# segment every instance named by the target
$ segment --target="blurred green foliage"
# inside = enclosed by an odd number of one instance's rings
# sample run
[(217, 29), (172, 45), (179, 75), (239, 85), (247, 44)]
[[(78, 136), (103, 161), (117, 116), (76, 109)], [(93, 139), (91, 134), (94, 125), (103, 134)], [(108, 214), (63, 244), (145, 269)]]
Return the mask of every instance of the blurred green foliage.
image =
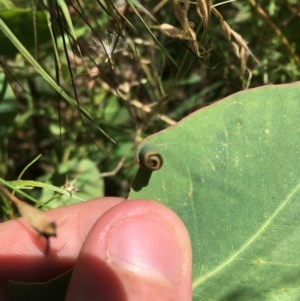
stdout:
[[(0, 137), (0, 177), (9, 180), (16, 179), (24, 167), (41, 153), (42, 157), (25, 172), (23, 178), (48, 182), (61, 187), (67, 182), (78, 178), (78, 188), (85, 198), (104, 195), (127, 195), (133, 176), (136, 172), (135, 149), (143, 137), (170, 126), (190, 113), (230, 94), (246, 88), (270, 84), (292, 82), (299, 79), (299, 22), (300, 4), (294, 0), (254, 0), (213, 3), (208, 6), (207, 25), (204, 11), (199, 11), (199, 2), (161, 1), (69, 1), (31, 1), (31, 6), (23, 1), (3, 1), (0, 5), (0, 17), (50, 76), (54, 78), (64, 91), (76, 99), (78, 107), (84, 106), (93, 116), (93, 120), (87, 121), (76, 108), (71, 106), (49, 85), (10, 43), (0, 30)], [(161, 24), (168, 24), (179, 30), (180, 35), (173, 37), (163, 32)], [(36, 196), (47, 202), (53, 198), (53, 194), (41, 190)], [(116, 143), (112, 143), (97, 129), (99, 125)], [(63, 206), (66, 202), (55, 199), (52, 206)], [(83, 165), (87, 163), (92, 172), (86, 172)], [(86, 188), (84, 181), (92, 183)], [(183, 13), (187, 19), (178, 16)], [(236, 32), (242, 39), (237, 40)], [(183, 4), (189, 4), (188, 10)], [(242, 46), (246, 42), (249, 48)]]

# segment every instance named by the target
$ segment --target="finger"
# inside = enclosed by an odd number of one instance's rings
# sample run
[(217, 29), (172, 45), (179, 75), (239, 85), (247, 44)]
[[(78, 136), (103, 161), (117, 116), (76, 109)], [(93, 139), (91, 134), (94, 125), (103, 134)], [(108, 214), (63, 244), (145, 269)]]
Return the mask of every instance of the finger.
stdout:
[(89, 234), (75, 265), (66, 300), (70, 301), (95, 300), (108, 300), (112, 301), (131, 300), (158, 300), (191, 300), (191, 247), (188, 233), (183, 223), (171, 210), (156, 202), (139, 200), (125, 202), (107, 211), (97, 222)]
[(54, 221), (58, 224), (57, 237), (51, 237), (49, 240), (49, 250), (46, 255), (45, 252), (47, 245), (47, 240), (30, 227), (22, 218), (5, 222), (0, 224), (0, 240), (1, 244), (0, 251), (0, 279), (6, 279), (24, 282), (39, 281), (45, 281), (50, 279), (71, 268), (76, 260), (83, 243), (88, 233), (98, 218), (106, 211), (110, 208), (125, 200), (121, 198), (101, 198), (56, 209), (45, 212), (50, 221)]

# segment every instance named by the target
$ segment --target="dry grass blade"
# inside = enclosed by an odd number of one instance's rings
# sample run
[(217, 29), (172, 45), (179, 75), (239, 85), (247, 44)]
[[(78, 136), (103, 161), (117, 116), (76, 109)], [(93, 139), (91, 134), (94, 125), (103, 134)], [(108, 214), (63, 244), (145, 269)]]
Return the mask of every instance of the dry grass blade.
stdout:
[[(130, 7), (134, 12), (138, 18), (142, 23), (147, 31), (153, 39), (158, 46), (160, 47), (163, 52), (167, 57), (174, 65), (174, 66), (178, 67), (177, 64), (165, 47), (161, 44), (149, 27), (139, 12), (138, 8), (139, 9), (142, 11), (144, 11), (145, 10), (143, 6), (136, 1), (132, 0), (128, 0), (128, 2), (127, 2)], [(145, 14), (147, 14), (148, 16), (148, 11), (146, 9)]]
[[(106, 82), (99, 80), (98, 81), (100, 85), (101, 85), (104, 90), (108, 91), (114, 95), (115, 95), (122, 98), (125, 102), (129, 104), (129, 105), (139, 109), (139, 110), (149, 114), (153, 113), (153, 109), (150, 105), (144, 104), (140, 101), (137, 99), (132, 99), (129, 94), (128, 96), (125, 92), (124, 94), (121, 89), (117, 89), (119, 90), (117, 91), (109, 86)], [(157, 118), (165, 123), (165, 124), (170, 125), (175, 125), (177, 122), (174, 120), (163, 114), (158, 113), (157, 112), (156, 117)]]
[(157, 27), (161, 32), (167, 36), (174, 38), (183, 39), (184, 39), (185, 35), (184, 36), (184, 31), (173, 26), (169, 24), (164, 23), (162, 24), (161, 24)]
[(0, 186), (0, 191), (8, 197), (12, 203), (16, 206), (18, 210), (20, 215), (25, 219), (32, 228), (47, 239), (50, 237), (55, 237), (57, 233), (56, 230), (57, 227), (55, 223), (48, 220), (45, 215), (44, 212), (22, 201), (10, 192), (9, 192), (7, 188), (1, 185)]
[(231, 28), (230, 26), (224, 19), (218, 10), (214, 7), (212, 7), (212, 11), (214, 14), (219, 20), (221, 24), (224, 33), (227, 39), (231, 42), (235, 55), (239, 58), (241, 62), (241, 66), (243, 71), (247, 70), (247, 61), (249, 56), (252, 56), (256, 63), (259, 63), (258, 59), (257, 59), (251, 51), (243, 37)]
[(197, 0), (197, 12), (201, 18), (203, 22), (204, 29), (206, 30), (208, 26), (210, 13), (212, 5), (212, 1), (210, 0)]
[(201, 57), (201, 53), (199, 51), (199, 44), (196, 38), (196, 34), (192, 27), (190, 25), (186, 34), (188, 41), (188, 43), (189, 47), (197, 57)]
[[(188, 40), (188, 44), (190, 49), (197, 57), (201, 57), (201, 55), (199, 51), (199, 44), (197, 40), (197, 36), (188, 19), (188, 11), (190, 2), (185, 0), (183, 8), (179, 3), (177, 0), (173, 1), (173, 6), (174, 14), (177, 19), (181, 25), (183, 29), (183, 38), (187, 40)], [(170, 29), (168, 33), (170, 34)], [(167, 33), (164, 34), (168, 35)]]
[(224, 21), (222, 17), (222, 20), (220, 20), (223, 31), (227, 39), (230, 40), (231, 38), (231, 34), (232, 30), (231, 28), (225, 20)]
[(184, 8), (180, 5), (178, 1), (173, 1), (173, 6), (174, 14), (177, 19), (181, 25), (185, 33), (188, 29), (189, 25), (187, 14), (187, 8), (186, 4)]
[(295, 62), (299, 65), (300, 65), (300, 58), (299, 53), (296, 52), (291, 45), (291, 43), (277, 24), (273, 22), (269, 16), (263, 8), (254, 0), (248, 0), (248, 1), (251, 5), (264, 20), (280, 39), (282, 43), (286, 48), (289, 53)]

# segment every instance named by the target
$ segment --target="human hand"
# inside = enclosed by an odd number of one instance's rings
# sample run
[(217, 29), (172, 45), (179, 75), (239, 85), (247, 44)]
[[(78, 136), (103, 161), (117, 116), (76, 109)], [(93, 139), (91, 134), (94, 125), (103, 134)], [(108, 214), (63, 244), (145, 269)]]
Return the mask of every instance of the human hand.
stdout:
[(50, 221), (54, 221), (58, 224), (57, 237), (51, 238), (48, 254), (44, 253), (47, 241), (27, 225), (22, 219), (12, 220), (0, 224), (0, 300), (8, 300), (6, 289), (8, 280), (24, 282), (41, 282), (49, 280), (74, 267), (66, 298), (67, 301), (86, 300), (90, 301), (97, 300), (114, 301), (133, 300), (179, 300), (188, 301), (192, 299), (191, 276), (191, 249), (189, 237), (186, 229), (182, 222), (171, 210), (156, 202), (143, 200), (127, 201), (121, 198), (109, 198), (105, 197), (69, 206), (59, 208), (45, 212)]

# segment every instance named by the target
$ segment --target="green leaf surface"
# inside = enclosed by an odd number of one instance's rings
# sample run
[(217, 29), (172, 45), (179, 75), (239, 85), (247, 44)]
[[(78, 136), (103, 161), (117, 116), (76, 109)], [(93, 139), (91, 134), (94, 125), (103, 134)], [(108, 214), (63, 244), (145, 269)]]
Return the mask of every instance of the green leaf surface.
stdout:
[(134, 199), (140, 198), (153, 199), (163, 203), (174, 210), (182, 218), (188, 229), (191, 237), (193, 252), (193, 300), (227, 301), (240, 300), (300, 300), (300, 221), (300, 129), (299, 125), (300, 107), (300, 83), (275, 86), (266, 86), (237, 93), (213, 105), (200, 110), (189, 116), (176, 125), (146, 139), (139, 145), (138, 154), (146, 148), (157, 149), (165, 160), (161, 169), (151, 172), (141, 168), (133, 185), (129, 198)]
[[(28, 49), (33, 49), (39, 45), (35, 45), (35, 38), (33, 23), (33, 15), (31, 9), (17, 9), (15, 8), (10, 10), (0, 10), (0, 17), (6, 24), (15, 34), (24, 46)], [(49, 43), (50, 39), (49, 30), (46, 18), (44, 12), (38, 11), (36, 14), (36, 23), (38, 31), (38, 38), (39, 44)], [(18, 52), (17, 48), (11, 42), (4, 33), (0, 31), (0, 55), (11, 57), (15, 56)]]
[[(65, 187), (63, 187), (64, 193), (61, 193), (60, 192), (61, 188), (56, 190), (44, 189), (41, 198), (42, 202), (46, 203), (49, 208), (55, 208), (67, 205), (73, 204), (103, 196), (104, 192), (104, 182), (100, 172), (96, 164), (92, 161), (88, 159), (82, 159), (80, 160), (74, 159), (67, 162), (62, 163), (58, 169), (56, 174), (52, 176), (59, 177), (65, 179)], [(58, 192), (61, 194), (57, 194), (56, 191)]]

